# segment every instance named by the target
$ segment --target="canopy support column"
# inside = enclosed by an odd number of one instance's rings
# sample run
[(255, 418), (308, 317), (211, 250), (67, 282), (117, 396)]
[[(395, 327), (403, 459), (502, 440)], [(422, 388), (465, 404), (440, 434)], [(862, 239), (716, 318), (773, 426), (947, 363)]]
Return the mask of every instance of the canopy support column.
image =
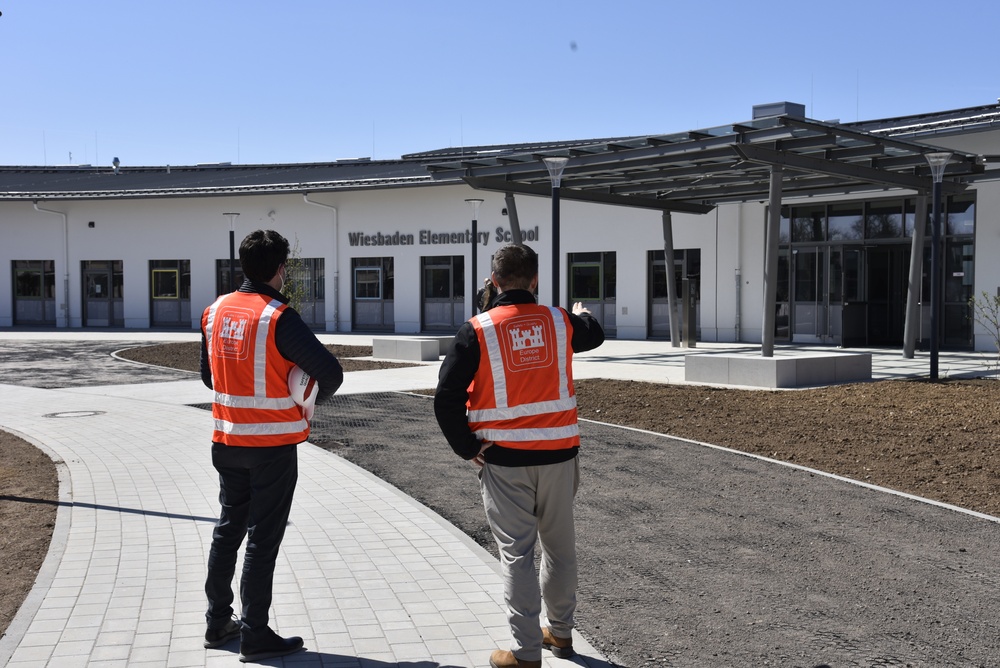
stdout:
[(512, 243), (518, 245), (522, 245), (522, 240), (517, 213), (515, 200), (513, 192), (505, 192), (505, 199), (506, 207), (512, 238)]
[(911, 251), (904, 328), (904, 338), (903, 357), (907, 359), (913, 359), (920, 322), (919, 310), (923, 255), (927, 222), (927, 195), (923, 193), (916, 198), (916, 209), (913, 234), (911, 240)]
[(782, 168), (772, 164), (770, 174), (768, 217), (766, 236), (764, 283), (764, 306), (762, 322), (762, 357), (773, 357), (775, 331), (778, 260), (782, 186)]
[(665, 265), (665, 273), (667, 286), (671, 347), (681, 347), (680, 325), (678, 316), (676, 286), (674, 279), (674, 254), (671, 212), (665, 209), (662, 213), (662, 219)]

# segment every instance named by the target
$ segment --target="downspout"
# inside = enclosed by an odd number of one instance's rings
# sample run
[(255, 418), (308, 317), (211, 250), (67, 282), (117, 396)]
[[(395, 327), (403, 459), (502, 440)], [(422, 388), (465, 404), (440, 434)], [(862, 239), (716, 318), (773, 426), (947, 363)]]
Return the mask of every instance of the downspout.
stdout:
[(33, 205), (35, 210), (39, 212), (43, 212), (61, 216), (63, 221), (64, 241), (64, 301), (61, 308), (64, 312), (64, 326), (68, 328), (70, 323), (69, 312), (69, 245), (68, 222), (68, 215), (63, 212), (39, 207), (38, 202), (34, 200)]
[(332, 210), (333, 214), (334, 247), (333, 260), (333, 282), (334, 304), (333, 318), (334, 322), (334, 332), (339, 333), (340, 329), (339, 312), (339, 265), (338, 259), (339, 253), (339, 235), (338, 228), (339, 222), (337, 208), (334, 206), (318, 202), (312, 201), (308, 198), (308, 194), (303, 193), (303, 199), (306, 204), (327, 209)]

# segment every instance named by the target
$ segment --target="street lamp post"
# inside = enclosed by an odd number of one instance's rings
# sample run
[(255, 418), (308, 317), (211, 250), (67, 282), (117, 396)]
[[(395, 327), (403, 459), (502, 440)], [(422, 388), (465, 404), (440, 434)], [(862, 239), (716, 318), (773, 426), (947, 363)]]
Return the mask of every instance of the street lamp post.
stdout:
[(937, 152), (925, 154), (931, 170), (933, 179), (933, 209), (932, 232), (931, 265), (931, 275), (930, 354), (930, 380), (938, 380), (939, 334), (940, 324), (939, 320), (941, 295), (941, 224), (940, 215), (942, 182), (945, 169), (952, 156), (951, 152)]
[(553, 304), (559, 306), (560, 284), (559, 278), (560, 274), (560, 218), (559, 195), (563, 171), (569, 159), (565, 157), (545, 157), (543, 160), (549, 173), (552, 185), (552, 278)]
[(479, 206), (485, 201), (480, 198), (469, 198), (464, 200), (471, 205), (473, 210), (473, 215), (471, 225), (471, 263), (470, 267), (471, 275), (470, 291), (472, 306), (472, 315), (474, 318), (477, 314), (477, 306), (476, 302), (477, 286), (479, 281), (477, 264), (478, 246), (478, 214)]
[(234, 285), (235, 279), (235, 231), (234, 226), (235, 218), (241, 214), (237, 212), (227, 212), (222, 215), (229, 217), (230, 228), (229, 233), (229, 248), (230, 252), (229, 267), (229, 289), (231, 293), (237, 289)]

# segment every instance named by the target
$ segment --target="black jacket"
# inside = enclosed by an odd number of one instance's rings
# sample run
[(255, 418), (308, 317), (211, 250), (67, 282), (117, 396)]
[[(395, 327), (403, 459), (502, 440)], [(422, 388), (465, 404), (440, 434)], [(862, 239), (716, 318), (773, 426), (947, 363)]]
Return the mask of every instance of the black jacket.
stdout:
[[(472, 322), (466, 322), (460, 328), (451, 344), (440, 369), (434, 404), (436, 418), (445, 438), (456, 453), (465, 459), (471, 459), (479, 453), (482, 444), (469, 427), (467, 415), (468, 388), (480, 364), (480, 348)], [(520, 450), (494, 445), (485, 451), (485, 458), (488, 463), (504, 466), (527, 466), (551, 464), (571, 459), (577, 455), (578, 448), (551, 451), (537, 450)], [(604, 341), (604, 332), (598, 321), (588, 313), (577, 315), (568, 313), (572, 333), (571, 344), (574, 354), (599, 347)], [(534, 296), (528, 290), (511, 290), (497, 295), (489, 307), (517, 304), (535, 304)]]
[[(284, 358), (297, 365), (318, 382), (319, 388), (317, 403), (325, 403), (339, 388), (343, 381), (343, 370), (337, 358), (329, 352), (304, 322), (299, 314), (289, 306), (278, 319), (275, 331), (275, 343), (279, 352)], [(246, 293), (261, 293), (287, 304), (289, 299), (266, 284), (245, 280), (239, 291)], [(213, 389), (211, 373), (208, 357), (207, 342), (203, 330), (200, 370), (202, 380), (208, 388)]]

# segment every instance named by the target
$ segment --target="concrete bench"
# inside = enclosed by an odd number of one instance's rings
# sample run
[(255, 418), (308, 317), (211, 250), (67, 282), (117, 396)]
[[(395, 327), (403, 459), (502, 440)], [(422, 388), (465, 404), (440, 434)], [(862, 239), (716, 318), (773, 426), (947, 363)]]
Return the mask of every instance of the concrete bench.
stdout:
[(870, 353), (824, 353), (800, 351), (787, 352), (783, 351), (770, 358), (749, 354), (693, 354), (685, 356), (685, 382), (772, 388), (796, 388), (852, 382), (869, 381), (872, 377), (872, 357)]
[(372, 339), (373, 359), (388, 359), (414, 361), (435, 361), (446, 352), (448, 345), (453, 337), (376, 337)]

